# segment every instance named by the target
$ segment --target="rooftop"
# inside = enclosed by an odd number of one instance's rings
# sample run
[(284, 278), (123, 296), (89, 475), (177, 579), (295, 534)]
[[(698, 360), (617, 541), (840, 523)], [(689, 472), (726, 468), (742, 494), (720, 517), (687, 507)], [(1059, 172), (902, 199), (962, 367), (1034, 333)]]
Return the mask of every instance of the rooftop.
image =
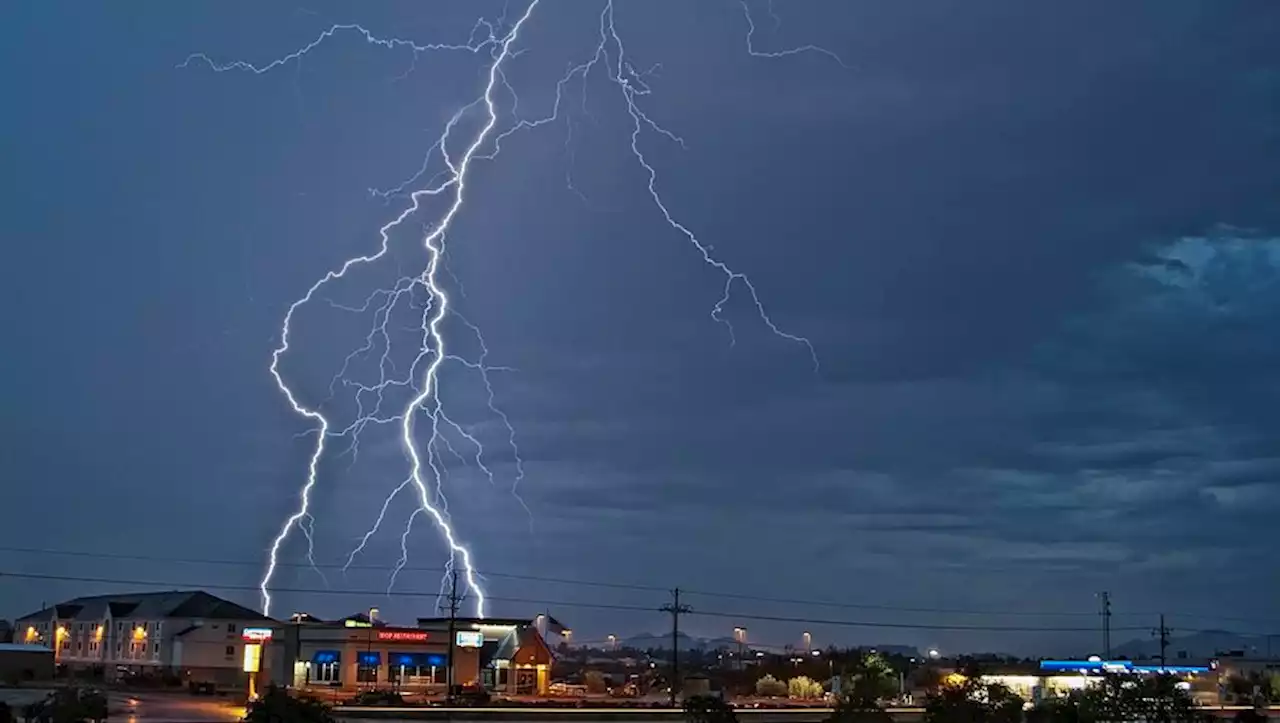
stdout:
[(102, 620), (108, 617), (115, 618), (150, 619), (179, 618), (248, 620), (266, 622), (275, 622), (259, 612), (200, 590), (132, 593), (78, 597), (17, 618), (19, 622), (35, 619), (43, 620), (55, 617), (62, 620)]

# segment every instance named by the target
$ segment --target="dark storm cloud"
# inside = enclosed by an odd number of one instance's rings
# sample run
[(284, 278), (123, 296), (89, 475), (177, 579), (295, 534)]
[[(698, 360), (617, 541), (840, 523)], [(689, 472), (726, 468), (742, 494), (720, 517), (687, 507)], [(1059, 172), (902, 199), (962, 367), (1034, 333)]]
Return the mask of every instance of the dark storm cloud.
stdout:
[[(564, 127), (510, 140), (498, 162), (481, 164), (448, 252), (460, 308), (487, 333), (497, 393), (518, 429), (534, 532), (510, 492), (515, 461), (474, 377), (448, 375), (458, 420), (486, 442), (497, 482), (450, 462), (450, 510), (486, 569), (902, 605), (1092, 610), (1094, 590), (1112, 589), (1120, 608), (1207, 611), (1232, 594), (1242, 616), (1256, 616), (1276, 584), (1252, 574), (1270, 553), (1260, 541), (1280, 503), (1277, 396), (1280, 218), (1280, 20), (1272, 6), (1192, 2), (1059, 4), (868, 3), (778, 7), (785, 23), (756, 40), (770, 48), (815, 41), (840, 52), (852, 71), (813, 55), (774, 61), (748, 57), (736, 4), (619, 3), (619, 19), (636, 62), (662, 62), (645, 109), (688, 141), (685, 150), (646, 136), (642, 141), (671, 210), (734, 267), (749, 273), (778, 324), (814, 339), (822, 368), (814, 375), (804, 348), (768, 334), (739, 286), (726, 312), (737, 338), (709, 318), (723, 281), (654, 210), (627, 145), (628, 119), (612, 87), (597, 78), (586, 86), (590, 116), (575, 115), (570, 158)], [(53, 10), (24, 9), (0, 47), (19, 111), (0, 119), (0, 137), (19, 140), (0, 218), (16, 253), (2, 271), (18, 303), (4, 306), (5, 436), (13, 442), (2, 466), (16, 509), (51, 509), (49, 482), (82, 505), (59, 504), (57, 537), (42, 514), (14, 517), (2, 544), (135, 551), (245, 560), (246, 565), (197, 568), (212, 584), (255, 585), (262, 548), (293, 501), (309, 448), (264, 371), (284, 309), (314, 280), (349, 254), (366, 252), (394, 208), (366, 194), (416, 171), (430, 136), (474, 87), (474, 59), (424, 57), (406, 77), (407, 59), (344, 41), (280, 76), (225, 76), (172, 70), (193, 49), (262, 60), (299, 46), (330, 21), (350, 21), (350, 7), (317, 7), (318, 17), (178, 5), (145, 21), (106, 12), (72, 29)], [(397, 440), (375, 433), (358, 456), (326, 459), (316, 494), (318, 555), (340, 563), (404, 472)], [(550, 2), (510, 77), (529, 115), (547, 107), (563, 65), (589, 49), (596, 18)], [(302, 318), (288, 372), (320, 399), (363, 321), (320, 308)], [(446, 9), (367, 8), (369, 24), (436, 41), (477, 12), (466, 3)], [(184, 580), (189, 568), (0, 556), (0, 567)], [(663, 602), (657, 596), (493, 578), (498, 595), (584, 602)], [(581, 608), (567, 611), (576, 628), (628, 632), (664, 621)], [(1051, 638), (903, 634), (907, 642), (1026, 649)], [(406, 512), (401, 509), (360, 560), (393, 565)], [(21, 607), (84, 590), (4, 581), (5, 597)], [(428, 567), (441, 561), (437, 537), (423, 524), (411, 539), (413, 561)], [(368, 599), (296, 595), (289, 602), (334, 614)], [(833, 616), (830, 610), (741, 603), (743, 612)], [(382, 589), (384, 569), (346, 577), (349, 589)], [(402, 589), (434, 590), (438, 572), (402, 576)], [(695, 633), (724, 635), (728, 620), (693, 617)], [(314, 573), (291, 569), (282, 584), (318, 586)], [(359, 285), (335, 290), (335, 301), (359, 304)], [(407, 618), (416, 602), (396, 599), (382, 607)], [(781, 624), (760, 634), (788, 640), (797, 632)], [(461, 328), (458, 351), (479, 351)], [(860, 631), (819, 631), (866, 641)]]

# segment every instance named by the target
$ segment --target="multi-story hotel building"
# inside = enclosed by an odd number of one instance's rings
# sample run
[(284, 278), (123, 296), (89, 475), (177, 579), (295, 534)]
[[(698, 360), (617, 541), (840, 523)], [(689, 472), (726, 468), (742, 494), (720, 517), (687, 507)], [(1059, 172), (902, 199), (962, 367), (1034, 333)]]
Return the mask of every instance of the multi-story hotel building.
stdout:
[(128, 674), (170, 674), (187, 681), (212, 683), (221, 686), (241, 686), (245, 685), (243, 629), (270, 627), (274, 621), (250, 609), (202, 591), (176, 591), (80, 597), (22, 616), (15, 621), (14, 642), (51, 647), (58, 665), (74, 669), (95, 669), (110, 680)]

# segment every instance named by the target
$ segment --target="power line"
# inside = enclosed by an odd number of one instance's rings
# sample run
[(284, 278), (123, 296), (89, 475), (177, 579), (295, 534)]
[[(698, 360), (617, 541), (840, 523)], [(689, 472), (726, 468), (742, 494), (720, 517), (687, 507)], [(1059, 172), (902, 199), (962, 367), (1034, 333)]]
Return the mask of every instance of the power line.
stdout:
[[(1003, 632), (1090, 632), (1093, 628), (1071, 628), (1024, 626), (990, 626), (896, 623), (877, 621), (837, 620), (700, 610), (693, 609), (680, 611), (685, 614), (735, 619), (868, 628)], [(162, 581), (13, 572), (0, 571), (0, 578), (8, 577), (22, 579), (84, 582), (88, 583), (137, 585), (174, 589), (185, 588), (258, 592), (258, 587), (249, 585), (203, 585)], [(489, 597), (488, 599), (501, 602), (635, 612), (665, 612), (659, 607), (506, 597)], [(278, 588), (279, 592), (316, 595), (379, 596), (436, 598), (439, 591), (389, 591), (354, 590), (350, 591), (314, 588)], [(1120, 630), (1147, 630), (1143, 628), (1116, 628)]]
[[(1010, 632), (1095, 632), (1093, 627), (1069, 627), (1007, 626), (926, 624), (881, 622), (822, 619), (782, 616), (736, 613), (698, 610), (694, 609), (687, 614), (694, 615), (737, 619), (853, 627), (961, 631)], [(1148, 627), (1129, 627), (1127, 628), (1113, 628), (1113, 630), (1148, 630)]]
[[(1015, 617), (1091, 617), (1098, 614), (1084, 611), (1043, 611), (904, 606), (872, 603), (857, 603), (778, 597), (763, 595), (682, 588), (682, 594), (752, 602), (852, 610), (869, 610), (902, 613)], [(0, 547), (0, 552), (135, 561), (258, 567), (261, 561), (208, 558), (189, 558), (59, 549), (20, 547)], [(552, 577), (529, 574), (485, 571), (481, 576), (495, 578), (633, 591), (669, 594), (669, 588), (656, 585)], [(1167, 613), (1169, 618), (1248, 623), (1280, 623), (1278, 618), (1251, 618), (1212, 614), (1180, 613)], [(343, 569), (342, 565), (279, 562), (277, 566), (304, 569), (316, 567), (324, 569)], [(390, 572), (395, 567), (363, 564), (346, 566), (349, 570)], [(401, 571), (444, 573), (450, 572), (442, 567), (404, 566)], [(1128, 612), (1117, 611), (1110, 614), (1115, 617), (1154, 617), (1160, 613), (1141, 611)], [(225, 586), (220, 589), (235, 589)]]
[(900, 606), (884, 604), (851, 603), (816, 600), (803, 600), (788, 598), (766, 597), (754, 595), (694, 590), (681, 590), (689, 595), (793, 605), (804, 605), (835, 608), (903, 612), (979, 615), (1022, 616), (1048, 617), (1053, 616), (1080, 616), (1093, 614), (1077, 611), (1064, 611), (988, 610)]

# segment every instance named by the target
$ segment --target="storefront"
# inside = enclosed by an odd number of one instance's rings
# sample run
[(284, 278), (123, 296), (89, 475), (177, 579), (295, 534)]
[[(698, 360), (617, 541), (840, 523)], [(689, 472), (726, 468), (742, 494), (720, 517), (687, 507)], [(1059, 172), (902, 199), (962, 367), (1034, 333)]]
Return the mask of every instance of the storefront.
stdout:
[[(444, 619), (421, 619), (417, 628), (395, 627), (368, 620), (364, 615), (337, 621), (297, 620), (278, 631), (272, 651), (279, 663), (268, 666), (273, 682), (298, 688), (351, 691), (368, 690), (393, 690), (408, 693), (443, 694), (448, 684), (450, 620)], [(455, 685), (482, 686), (494, 692), (527, 695), (545, 694), (549, 681), (551, 654), (535, 628), (523, 620), (492, 621), (460, 618), (452, 621), (454, 641), (452, 654)]]

